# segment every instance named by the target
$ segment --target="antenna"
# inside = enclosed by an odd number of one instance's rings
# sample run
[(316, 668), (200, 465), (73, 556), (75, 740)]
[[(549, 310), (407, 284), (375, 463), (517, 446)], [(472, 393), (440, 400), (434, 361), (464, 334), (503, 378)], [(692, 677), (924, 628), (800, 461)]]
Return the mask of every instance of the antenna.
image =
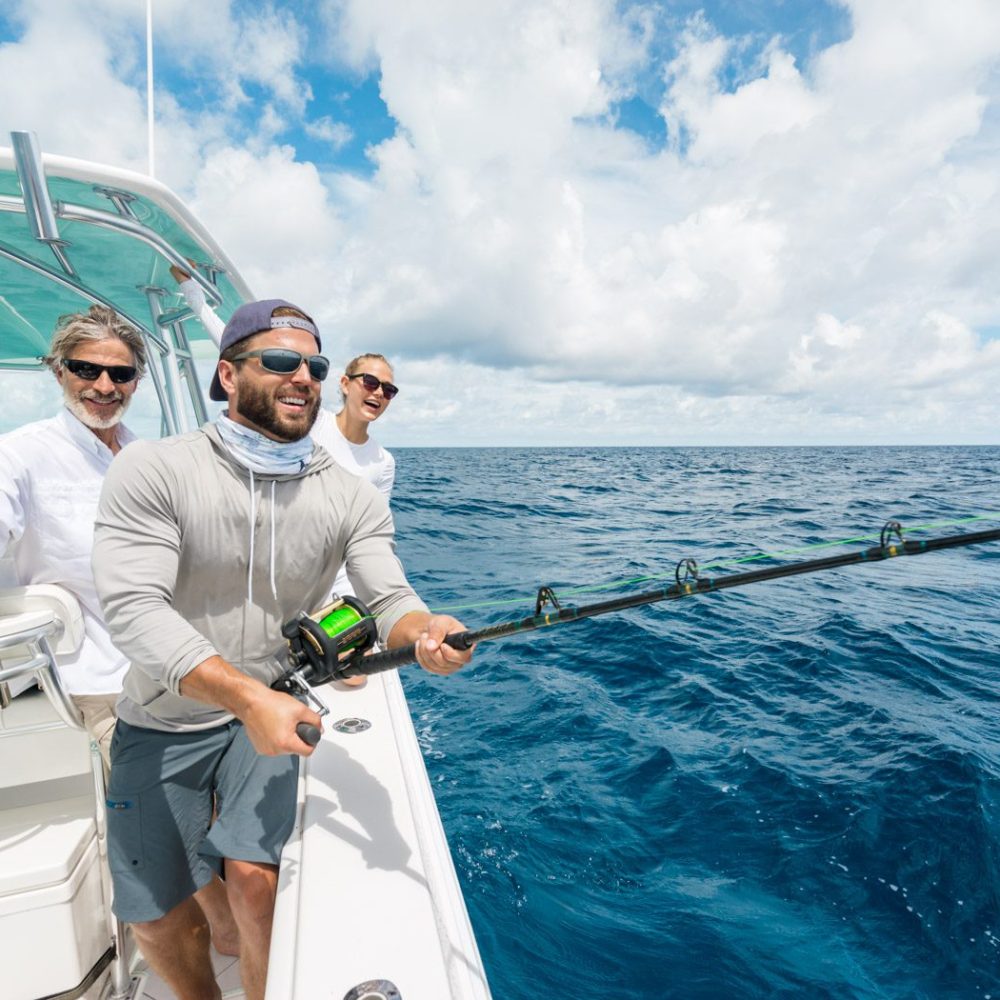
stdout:
[(155, 176), (154, 118), (154, 90), (153, 57), (152, 4), (152, 0), (146, 0), (146, 50), (147, 72), (147, 123), (148, 145), (148, 172), (151, 178)]

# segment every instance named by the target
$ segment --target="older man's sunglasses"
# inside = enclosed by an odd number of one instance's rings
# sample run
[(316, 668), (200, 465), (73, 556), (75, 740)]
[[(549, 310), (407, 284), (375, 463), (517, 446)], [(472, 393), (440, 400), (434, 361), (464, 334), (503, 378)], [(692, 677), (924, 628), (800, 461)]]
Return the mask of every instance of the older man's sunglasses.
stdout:
[(72, 359), (64, 359), (61, 364), (74, 375), (86, 381), (95, 381), (99, 379), (102, 373), (107, 372), (111, 382), (115, 384), (123, 384), (133, 381), (137, 376), (137, 368), (133, 366), (121, 365), (103, 365), (87, 361)]
[(308, 356), (289, 349), (277, 348), (267, 348), (245, 352), (235, 356), (232, 360), (237, 361), (257, 357), (263, 370), (276, 374), (288, 375), (297, 372), (303, 362), (307, 363), (310, 376), (316, 381), (323, 382), (329, 373), (330, 363), (326, 357), (319, 354)]
[(398, 387), (391, 383), (386, 381), (382, 381), (373, 375), (368, 373), (359, 373), (346, 376), (349, 379), (361, 379), (362, 384), (368, 392), (375, 392), (380, 386), (385, 400), (390, 400), (399, 392)]

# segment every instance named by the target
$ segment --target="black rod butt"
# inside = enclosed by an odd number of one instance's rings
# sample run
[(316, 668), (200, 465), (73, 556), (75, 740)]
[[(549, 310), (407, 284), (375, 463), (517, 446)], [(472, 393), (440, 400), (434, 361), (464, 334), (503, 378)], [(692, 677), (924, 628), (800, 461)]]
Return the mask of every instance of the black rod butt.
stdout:
[(310, 746), (315, 747), (319, 743), (322, 733), (320, 729), (312, 724), (304, 723), (299, 723), (296, 727), (296, 733), (301, 740)]

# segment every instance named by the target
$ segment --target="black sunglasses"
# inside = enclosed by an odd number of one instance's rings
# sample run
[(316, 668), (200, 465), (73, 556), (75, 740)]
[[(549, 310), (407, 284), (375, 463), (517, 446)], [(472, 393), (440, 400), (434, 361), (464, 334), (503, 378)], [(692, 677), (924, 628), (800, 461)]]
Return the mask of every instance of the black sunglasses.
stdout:
[(137, 368), (133, 366), (121, 365), (103, 365), (87, 361), (72, 359), (64, 359), (61, 364), (74, 375), (87, 381), (95, 381), (99, 379), (102, 373), (107, 372), (111, 382), (115, 384), (123, 384), (133, 381), (137, 376)]
[(287, 375), (297, 372), (303, 362), (307, 363), (310, 377), (316, 381), (323, 382), (329, 373), (330, 363), (326, 357), (319, 354), (308, 356), (289, 349), (277, 348), (268, 348), (245, 352), (233, 357), (234, 362), (254, 357), (258, 358), (263, 369), (271, 373)]
[(383, 381), (368, 373), (358, 373), (346, 376), (349, 379), (356, 379), (360, 378), (365, 389), (369, 392), (375, 392), (380, 386), (386, 401), (391, 400), (399, 391), (398, 387), (389, 382)]

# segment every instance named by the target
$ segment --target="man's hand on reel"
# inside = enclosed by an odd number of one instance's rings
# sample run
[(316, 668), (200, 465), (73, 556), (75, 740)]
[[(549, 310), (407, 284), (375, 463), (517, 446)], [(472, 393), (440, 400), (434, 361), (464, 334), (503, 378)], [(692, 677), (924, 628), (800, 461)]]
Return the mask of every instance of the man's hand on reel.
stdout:
[(246, 728), (247, 735), (257, 752), (263, 755), (273, 756), (292, 753), (307, 757), (313, 753), (315, 744), (302, 738), (302, 734), (296, 730), (302, 725), (314, 727), (317, 732), (322, 733), (322, 720), (318, 713), (292, 696), (263, 687), (243, 712), (241, 719)]

